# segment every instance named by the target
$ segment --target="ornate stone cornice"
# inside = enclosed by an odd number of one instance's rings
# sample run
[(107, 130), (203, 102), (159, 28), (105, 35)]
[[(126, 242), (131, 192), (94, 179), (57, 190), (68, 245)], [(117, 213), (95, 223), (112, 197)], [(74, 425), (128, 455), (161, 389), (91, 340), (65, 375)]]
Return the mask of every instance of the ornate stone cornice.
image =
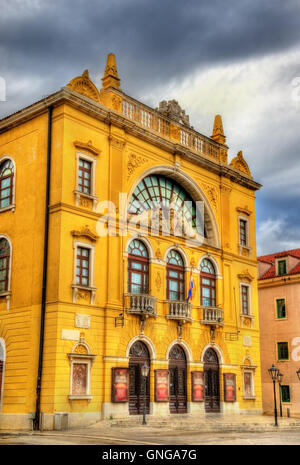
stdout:
[(249, 210), (248, 206), (244, 206), (246, 207), (238, 207), (237, 206), (236, 211), (239, 213), (249, 216), (252, 214), (252, 211)]
[(61, 105), (66, 104), (102, 121), (106, 123), (110, 123), (125, 130), (132, 135), (135, 135), (172, 154), (175, 152), (180, 154), (181, 158), (205, 169), (254, 191), (260, 189), (261, 185), (250, 178), (235, 170), (230, 167), (195, 153), (182, 146), (164, 138), (135, 124), (120, 114), (115, 113), (94, 100), (67, 87), (63, 87), (60, 91), (30, 106), (25, 108), (14, 114), (0, 120), (0, 134), (46, 112), (49, 106), (57, 107)]
[(85, 226), (85, 227), (81, 229), (81, 231), (76, 230), (72, 230), (71, 232), (72, 236), (77, 237), (85, 237), (89, 239), (94, 242), (98, 239), (97, 235), (93, 234), (90, 230), (88, 226)]
[(255, 277), (251, 275), (248, 269), (245, 270), (241, 273), (237, 275), (239, 279), (243, 281), (247, 281), (251, 282), (254, 278)]
[(90, 140), (86, 143), (78, 141), (74, 141), (73, 143), (76, 148), (82, 150), (91, 152), (92, 154), (97, 156), (100, 155), (101, 151), (102, 150), (98, 149), (92, 145), (92, 143)]

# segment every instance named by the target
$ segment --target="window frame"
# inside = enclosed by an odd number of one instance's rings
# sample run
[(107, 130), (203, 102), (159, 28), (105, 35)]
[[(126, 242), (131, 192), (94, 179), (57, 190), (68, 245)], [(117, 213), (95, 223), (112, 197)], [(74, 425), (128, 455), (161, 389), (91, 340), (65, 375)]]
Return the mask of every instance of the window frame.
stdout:
[[(283, 260), (278, 260), (277, 263), (277, 276), (284, 276), (288, 274), (287, 269), (287, 260), (285, 259), (281, 259)], [(284, 263), (285, 267), (285, 271), (284, 273), (280, 273), (280, 264), (281, 264)]]
[[(95, 245), (91, 244), (87, 242), (79, 241), (73, 241), (73, 280), (72, 284), (73, 292), (73, 303), (76, 303), (76, 299), (77, 295), (79, 289), (91, 291), (91, 298), (90, 303), (93, 304), (97, 287), (94, 286), (94, 280), (95, 258)], [(82, 248), (90, 249), (89, 258), (89, 283), (87, 286), (83, 285), (77, 283), (77, 250), (79, 247)]]
[[(286, 298), (284, 297), (277, 297), (279, 298), (275, 298), (275, 312), (276, 320), (283, 320), (287, 319), (287, 313), (286, 302)], [(284, 317), (279, 317), (278, 314), (278, 302), (280, 301), (284, 301), (285, 315)]]
[[(250, 250), (250, 235), (249, 218), (244, 217), (246, 216), (239, 215), (238, 218), (238, 226), (239, 242), (239, 246)], [(245, 228), (246, 244), (243, 244), (242, 242), (241, 229), (241, 224), (242, 220), (245, 224)]]
[[(280, 386), (280, 394), (282, 403), (291, 403), (291, 392), (290, 385), (285, 385), (285, 384)], [(283, 392), (282, 388), (285, 387), (283, 388), (288, 388), (289, 396), (289, 400), (284, 400), (283, 397)]]
[[(93, 210), (95, 210), (97, 206), (98, 197), (96, 195), (96, 175), (97, 159), (92, 156), (80, 151), (76, 151), (76, 169), (75, 190), (74, 188), (76, 206), (80, 206), (80, 199), (81, 197), (92, 200), (93, 204)], [(91, 167), (90, 174), (91, 172), (90, 187), (90, 192), (89, 194), (79, 191), (79, 181), (80, 159), (91, 163)]]
[[(277, 353), (277, 361), (289, 361), (290, 359), (290, 354), (289, 345), (288, 341), (280, 341), (276, 343)], [(287, 358), (279, 358), (279, 344), (286, 344), (288, 356)]]
[[(175, 302), (185, 302), (185, 269), (183, 257), (181, 255), (176, 249), (175, 252), (179, 254), (183, 265), (176, 265), (168, 262), (168, 255), (175, 249), (171, 249), (168, 253), (166, 260), (166, 294), (167, 300)], [(170, 291), (170, 281), (175, 281), (177, 284), (177, 291)], [(179, 298), (175, 299), (171, 299), (170, 292), (176, 292)], [(179, 277), (175, 278), (170, 276), (170, 272), (174, 272), (178, 274)], [(181, 287), (184, 289), (181, 291)], [(179, 275), (182, 274), (182, 277)]]
[[(214, 264), (209, 258), (205, 257), (201, 260), (200, 267), (200, 306), (203, 307), (209, 308), (210, 307), (216, 307), (217, 299), (217, 280), (216, 269)], [(208, 260), (211, 264), (214, 270), (214, 274), (203, 272), (201, 268), (201, 263), (202, 265), (203, 260)], [(204, 305), (203, 302), (203, 287), (210, 290), (209, 291), (209, 296), (210, 304), (208, 305)], [(203, 283), (203, 279), (209, 280), (209, 284), (205, 284)], [(212, 292), (214, 289), (215, 293), (214, 297), (212, 296)], [(212, 282), (214, 283), (212, 286)]]
[[(255, 397), (255, 393), (254, 374), (254, 370), (249, 367), (248, 369), (246, 368), (243, 369), (243, 398), (246, 399), (254, 399)], [(245, 374), (249, 374), (250, 375), (251, 383), (251, 395), (246, 395), (245, 382)]]
[[(253, 316), (252, 312), (252, 308), (251, 289), (251, 284), (243, 282), (241, 282), (240, 285), (240, 315), (243, 316), (249, 317)], [(248, 289), (248, 313), (244, 313), (243, 310), (243, 287), (247, 287)]]
[(10, 161), (13, 165), (13, 171), (12, 180), (12, 184), (10, 187), (11, 191), (10, 198), (10, 204), (6, 206), (2, 207), (0, 205), (0, 213), (5, 211), (10, 210), (14, 211), (16, 206), (15, 203), (15, 195), (16, 175), (16, 164), (13, 158), (9, 156), (5, 155), (4, 156), (0, 158), (0, 165), (6, 161)]

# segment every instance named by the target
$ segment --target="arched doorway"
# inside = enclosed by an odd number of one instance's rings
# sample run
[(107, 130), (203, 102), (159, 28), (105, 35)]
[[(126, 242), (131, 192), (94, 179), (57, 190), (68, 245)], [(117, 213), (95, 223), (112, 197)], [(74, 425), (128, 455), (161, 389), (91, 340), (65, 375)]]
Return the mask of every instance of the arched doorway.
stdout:
[(141, 374), (141, 368), (145, 362), (150, 368), (150, 357), (149, 352), (145, 344), (141, 341), (137, 341), (130, 347), (129, 358), (129, 414), (134, 415), (143, 413), (144, 400), (146, 400), (146, 413), (149, 413), (150, 409), (150, 395), (149, 374), (146, 381), (146, 392), (144, 396), (144, 381)]
[(174, 345), (171, 350), (169, 356), (170, 387), (170, 413), (187, 413), (187, 390), (186, 386), (187, 374), (187, 366), (186, 357), (185, 353), (183, 349), (180, 345)]
[(208, 348), (204, 355), (204, 370), (205, 392), (205, 412), (220, 412), (220, 399), (219, 376), (219, 363), (217, 354), (212, 348)]

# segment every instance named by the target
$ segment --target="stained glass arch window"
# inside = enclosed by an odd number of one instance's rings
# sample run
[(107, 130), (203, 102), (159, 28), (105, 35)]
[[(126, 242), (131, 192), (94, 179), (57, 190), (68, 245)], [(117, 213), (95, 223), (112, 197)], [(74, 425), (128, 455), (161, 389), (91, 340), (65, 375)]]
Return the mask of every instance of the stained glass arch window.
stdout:
[(196, 215), (196, 204), (188, 192), (178, 183), (174, 180), (163, 175), (153, 174), (142, 179), (135, 189), (130, 200), (128, 212), (131, 214), (139, 215), (145, 211), (152, 209), (159, 206), (163, 210), (171, 207), (176, 211), (181, 212), (188, 224), (197, 229), (200, 234), (204, 231), (204, 236), (206, 237), (205, 229), (201, 223), (201, 214)]
[(167, 263), (173, 265), (184, 267), (184, 264), (183, 259), (180, 253), (177, 251), (173, 249), (169, 251), (167, 255)]
[(8, 291), (9, 283), (9, 278), (10, 258), (11, 253), (9, 241), (3, 237), (0, 237), (0, 292)]
[(149, 254), (148, 255), (148, 251), (144, 243), (141, 241), (137, 239), (135, 239), (130, 242), (128, 249), (129, 254), (143, 257), (148, 258)]
[(13, 203), (13, 193), (14, 171), (14, 166), (13, 161), (9, 159), (5, 159), (4, 161), (0, 162), (0, 208), (4, 208), (7, 207)]
[(200, 268), (202, 273), (207, 273), (213, 275), (215, 275), (215, 270), (214, 266), (210, 260), (206, 258), (201, 261)]

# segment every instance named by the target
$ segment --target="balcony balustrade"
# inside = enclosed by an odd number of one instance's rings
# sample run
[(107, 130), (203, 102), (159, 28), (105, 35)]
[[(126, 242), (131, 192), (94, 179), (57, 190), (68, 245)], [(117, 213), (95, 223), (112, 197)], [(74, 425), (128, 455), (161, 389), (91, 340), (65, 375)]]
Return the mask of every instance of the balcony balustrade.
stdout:
[[(170, 125), (171, 124), (176, 126), (176, 123), (167, 118), (158, 111), (152, 109), (138, 102), (123, 98), (122, 99), (122, 114), (142, 127), (145, 127), (165, 138), (170, 139), (171, 134)], [(178, 143), (196, 153), (219, 162), (220, 156), (219, 149), (219, 145), (207, 137), (187, 127), (183, 129), (182, 127), (178, 125), (179, 136)]]
[(157, 317), (156, 308), (157, 298), (147, 294), (134, 294), (126, 294), (127, 302), (127, 313), (140, 315), (145, 316), (150, 316)]
[(216, 326), (224, 326), (223, 319), (223, 310), (217, 307), (202, 307), (202, 319), (200, 320), (201, 324)]
[(166, 316), (167, 319), (171, 319), (181, 321), (192, 321), (191, 312), (191, 304), (184, 301), (169, 301), (167, 302), (168, 306), (168, 313)]

